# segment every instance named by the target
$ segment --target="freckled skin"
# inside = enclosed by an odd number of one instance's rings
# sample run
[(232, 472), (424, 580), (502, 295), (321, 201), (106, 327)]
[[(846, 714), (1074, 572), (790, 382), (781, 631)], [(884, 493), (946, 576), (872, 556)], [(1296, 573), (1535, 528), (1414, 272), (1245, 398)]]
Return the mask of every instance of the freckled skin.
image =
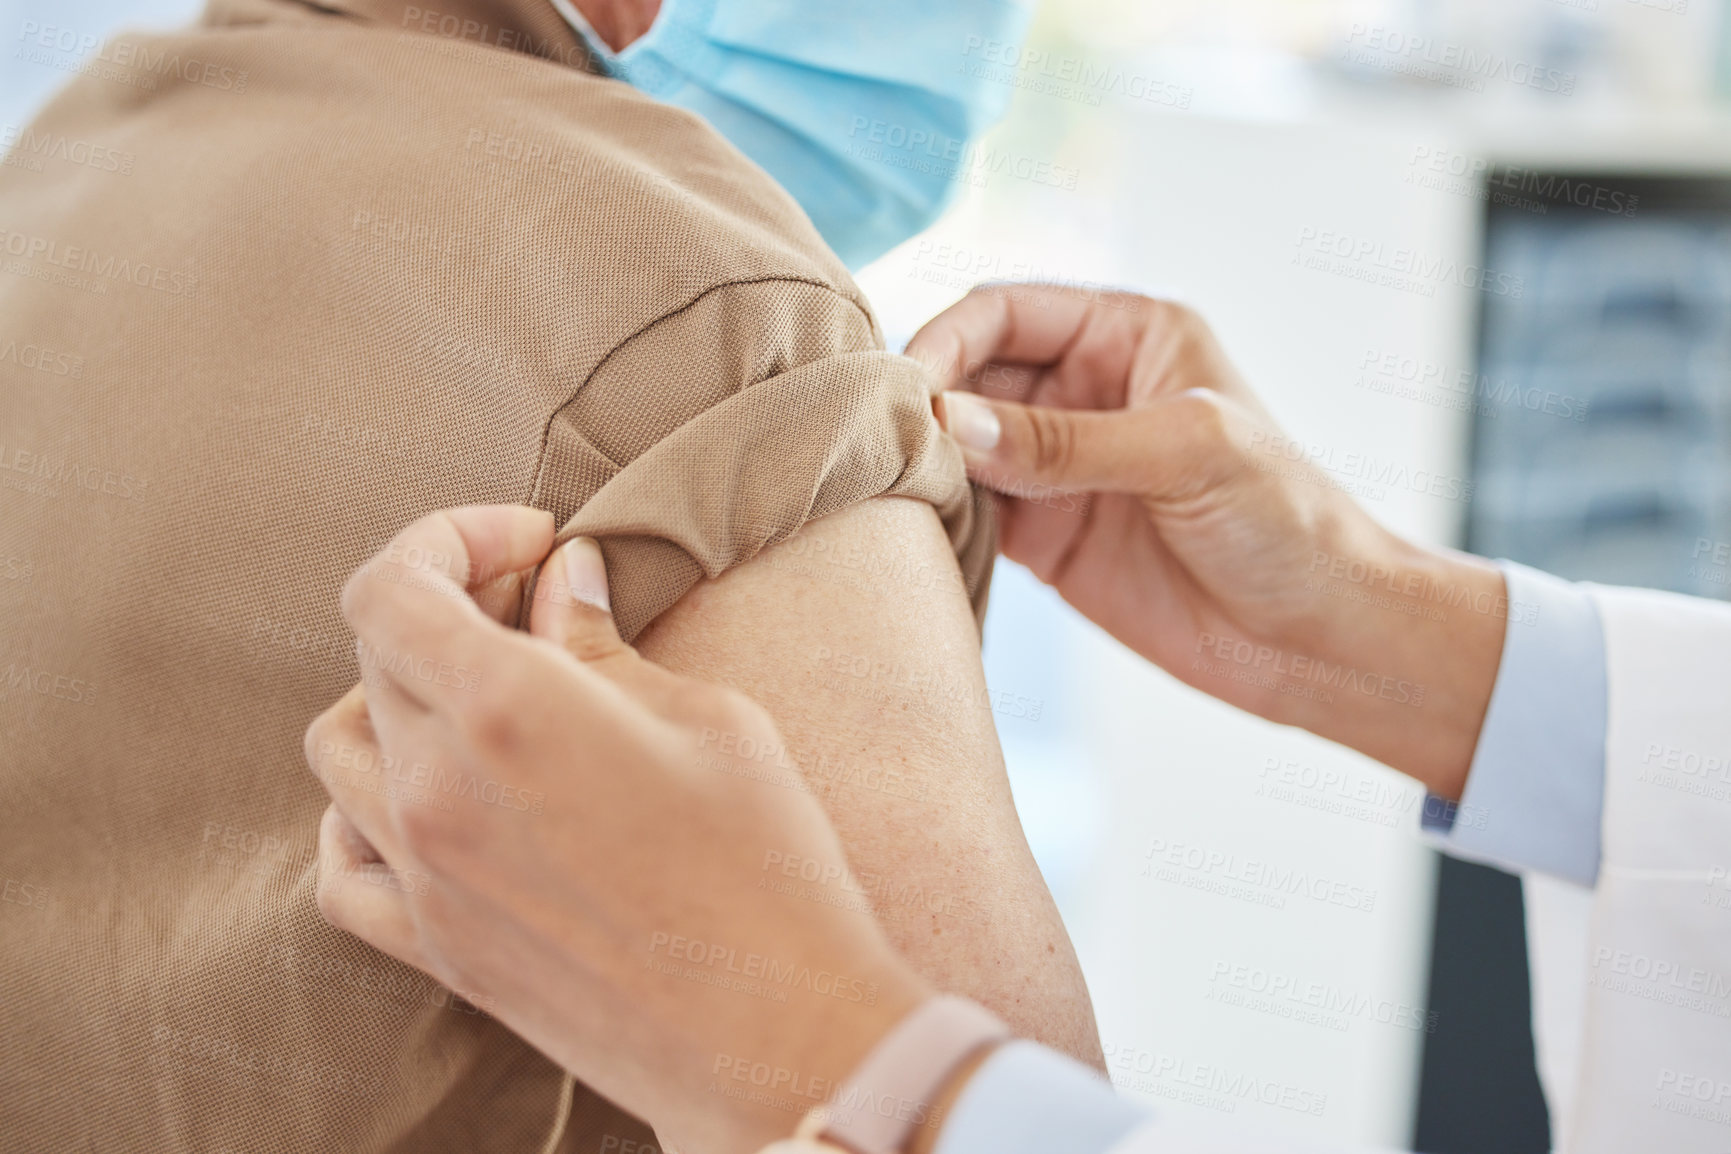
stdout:
[[(889, 938), (921, 975), (941, 989), (972, 997), (1004, 1017), (1019, 1032), (1104, 1069), (1098, 1033), (1080, 966), (1016, 817), (990, 706), (986, 705), (978, 633), (949, 545), (933, 509), (919, 502), (891, 498), (873, 500), (810, 524), (798, 537), (713, 580), (700, 584), (636, 640), (643, 655), (680, 673), (736, 687), (768, 709), (839, 833), (850, 867), (873, 902)], [(815, 660), (825, 650), (896, 672), (857, 679), (834, 675), (836, 659)], [(834, 758), (852, 774), (846, 783), (823, 785), (810, 766), (819, 756)], [(860, 783), (867, 766), (911, 787), (876, 790)], [(907, 573), (954, 573), (955, 580), (908, 580)], [(813, 557), (853, 557), (851, 566), (831, 566)], [(948, 692), (921, 689), (940, 675)], [(905, 897), (911, 892), (927, 896), (925, 909)]]

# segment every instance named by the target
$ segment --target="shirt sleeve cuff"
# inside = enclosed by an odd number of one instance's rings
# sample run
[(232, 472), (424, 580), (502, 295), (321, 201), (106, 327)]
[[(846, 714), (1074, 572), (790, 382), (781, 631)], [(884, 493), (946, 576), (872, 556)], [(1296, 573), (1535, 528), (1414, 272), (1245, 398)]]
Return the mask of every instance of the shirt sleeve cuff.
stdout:
[(1596, 883), (1600, 859), (1607, 715), (1606, 658), (1602, 625), (1592, 596), (1580, 585), (1505, 560), (1499, 562), (1508, 587), (1508, 615), (1500, 667), (1460, 805), (1432, 796), (1427, 798), (1421, 824), (1442, 852), (1514, 871), (1538, 870), (1588, 887)]
[(1117, 1094), (1110, 1083), (1081, 1064), (1034, 1043), (1019, 1041), (1002, 1046), (980, 1067), (951, 1108), (936, 1145), (936, 1154), (1105, 1154), (1132, 1130), (1148, 1121), (1152, 1113), (1138, 1104)]

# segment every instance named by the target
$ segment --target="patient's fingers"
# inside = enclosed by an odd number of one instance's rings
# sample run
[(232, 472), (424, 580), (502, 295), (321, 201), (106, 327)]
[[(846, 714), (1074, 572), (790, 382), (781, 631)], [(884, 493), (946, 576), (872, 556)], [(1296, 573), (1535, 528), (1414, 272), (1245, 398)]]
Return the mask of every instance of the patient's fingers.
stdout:
[(359, 639), (363, 681), (382, 681), (426, 708), (454, 693), (477, 690), (490, 633), (500, 632), (467, 594), (472, 584), (490, 582), (539, 562), (551, 542), (552, 522), (549, 514), (515, 506), (474, 506), (430, 514), (407, 528), (350, 578), (343, 591), (343, 613)]
[(1064, 358), (1083, 339), (1091, 322), (1101, 315), (1101, 297), (1125, 294), (1078, 293), (1072, 289), (1043, 285), (988, 285), (979, 287), (921, 328), (908, 344), (905, 353), (938, 374), (943, 388), (966, 387), (982, 366), (992, 363), (1051, 366)]

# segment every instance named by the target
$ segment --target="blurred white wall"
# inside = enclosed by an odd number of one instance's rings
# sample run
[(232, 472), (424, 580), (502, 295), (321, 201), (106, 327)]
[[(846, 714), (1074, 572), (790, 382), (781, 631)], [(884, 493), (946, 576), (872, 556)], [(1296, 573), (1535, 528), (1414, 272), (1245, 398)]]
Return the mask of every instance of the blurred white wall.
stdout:
[[(24, 58), (21, 47), (50, 28), (72, 33), (71, 45), (87, 35), (100, 40), (123, 28), (160, 29), (177, 27), (194, 20), (203, 9), (202, 0), (0, 0), (0, 94), (0, 124), (21, 124), (70, 77), (70, 70), (46, 67)], [(68, 53), (63, 61), (69, 69), (80, 56)]]

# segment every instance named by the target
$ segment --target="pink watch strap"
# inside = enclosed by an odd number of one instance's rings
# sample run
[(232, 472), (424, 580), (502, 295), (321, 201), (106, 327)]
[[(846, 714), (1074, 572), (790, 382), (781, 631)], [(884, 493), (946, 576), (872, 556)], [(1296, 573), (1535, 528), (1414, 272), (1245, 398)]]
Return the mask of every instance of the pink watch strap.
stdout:
[(861, 1154), (899, 1154), (915, 1127), (927, 1121), (936, 1099), (955, 1070), (980, 1048), (1009, 1038), (1009, 1028), (993, 1014), (968, 999), (939, 994), (908, 1015), (871, 1050), (831, 1102), (811, 1112), (795, 1134), (802, 1138), (820, 1137)]

